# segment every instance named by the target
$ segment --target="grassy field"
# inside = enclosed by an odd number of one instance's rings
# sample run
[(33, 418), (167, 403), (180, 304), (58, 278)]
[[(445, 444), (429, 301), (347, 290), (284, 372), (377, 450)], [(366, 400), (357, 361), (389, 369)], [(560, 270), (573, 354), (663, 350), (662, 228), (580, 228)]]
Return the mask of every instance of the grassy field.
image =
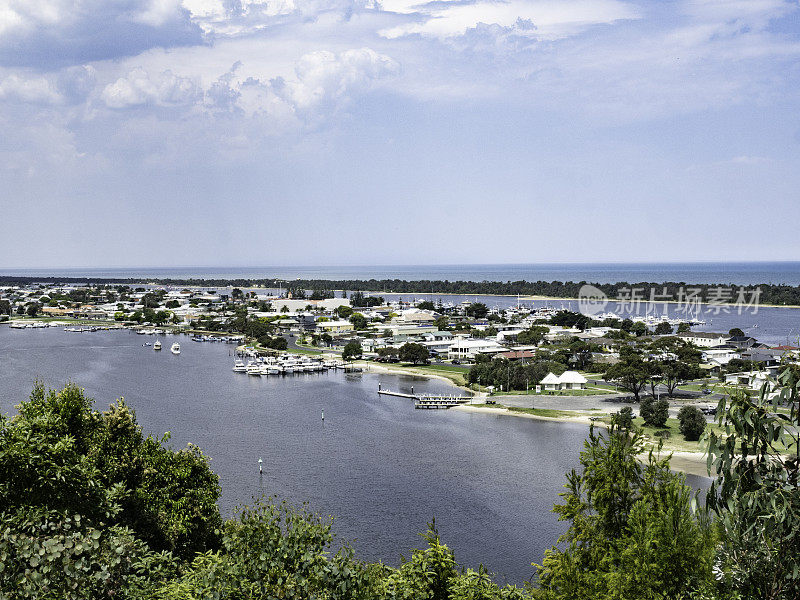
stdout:
[[(287, 348), (286, 352), (291, 353), (305, 355), (319, 355), (323, 353), (322, 351), (302, 348)], [(263, 348), (259, 346), (260, 349), (266, 349), (268, 348)]]
[(538, 392), (533, 389), (527, 391), (521, 390), (514, 390), (507, 392), (503, 392), (503, 394), (514, 395), (536, 395), (559, 396), (590, 396), (611, 394), (616, 392), (615, 388), (611, 386), (600, 385), (596, 386), (592, 385), (582, 390), (572, 390), (546, 391)]

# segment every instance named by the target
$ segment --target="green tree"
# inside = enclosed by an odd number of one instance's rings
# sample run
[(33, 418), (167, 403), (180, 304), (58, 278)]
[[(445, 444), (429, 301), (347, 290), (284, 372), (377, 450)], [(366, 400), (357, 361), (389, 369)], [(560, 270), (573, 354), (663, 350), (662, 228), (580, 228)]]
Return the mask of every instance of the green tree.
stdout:
[(345, 345), (343, 349), (342, 356), (344, 360), (352, 360), (358, 358), (360, 358), (363, 352), (360, 342), (354, 340), (349, 342)]
[(471, 317), (475, 319), (482, 319), (487, 316), (489, 311), (487, 306), (483, 303), (476, 303), (471, 304), (467, 307), (465, 312), (467, 316)]
[(427, 362), (429, 357), (429, 351), (424, 345), (417, 343), (407, 343), (399, 348), (399, 357), (401, 361), (408, 362), (415, 364), (419, 364)]
[(666, 399), (656, 399), (651, 396), (646, 396), (641, 399), (640, 406), (640, 415), (646, 424), (655, 427), (664, 427), (667, 422), (669, 414), (668, 415), (669, 404)]
[(691, 326), (690, 324), (685, 322), (681, 322), (680, 324), (679, 322), (676, 333), (683, 333), (691, 331)]
[[(718, 474), (707, 495), (707, 505), (719, 516), (723, 534), (719, 554), (721, 569), (726, 585), (742, 597), (772, 600), (784, 600), (800, 598), (800, 528), (797, 523), (800, 512), (800, 402), (797, 373), (787, 369), (779, 375), (780, 388), (773, 394), (765, 387), (755, 399), (742, 392), (734, 392), (729, 399), (722, 397), (717, 408), (718, 421), (725, 433), (718, 433), (711, 429), (707, 435), (709, 472)], [(777, 414), (780, 405), (788, 408), (788, 414)]]
[(434, 321), (434, 325), (436, 326), (438, 330), (443, 331), (447, 330), (449, 327), (449, 318), (445, 316), (440, 316)]
[(368, 321), (366, 317), (362, 314), (357, 312), (353, 312), (349, 318), (350, 321), (353, 325), (356, 330), (363, 330), (367, 329), (368, 325)]
[(435, 311), (435, 307), (433, 303), (433, 302), (425, 300), (417, 304), (417, 308), (421, 310)]
[(216, 531), (222, 523), (216, 503), (220, 493), (218, 478), (210, 469), (206, 457), (194, 446), (175, 452), (165, 446), (168, 436), (159, 440), (143, 435), (132, 410), (121, 400), (102, 413), (93, 410), (91, 401), (74, 384), (57, 391), (36, 385), (29, 400), (20, 404), (18, 418), (0, 421), (0, 438), (3, 442), (0, 454), (0, 508), (5, 514), (34, 509), (44, 514), (50, 511), (67, 516), (77, 515), (96, 526), (107, 523), (128, 528), (155, 550), (168, 550), (185, 557), (216, 545)]
[(344, 305), (340, 305), (342, 306), (337, 307), (334, 312), (342, 319), (347, 319), (353, 314), (353, 310), (350, 306)]
[(659, 335), (671, 335), (673, 332), (673, 328), (671, 324), (667, 321), (663, 321), (658, 323), (654, 330), (654, 334)]
[(705, 418), (700, 410), (693, 406), (683, 406), (678, 413), (679, 427), (680, 431), (684, 436), (687, 441), (698, 441), (706, 429), (706, 422)]
[(35, 302), (31, 302), (26, 305), (26, 314), (31, 317), (35, 317), (40, 310), (41, 306)]
[(734, 337), (744, 337), (745, 335), (744, 331), (741, 329), (737, 327), (736, 327), (729, 330), (729, 336)]
[(521, 344), (530, 345), (539, 345), (544, 338), (545, 334), (549, 332), (549, 328), (542, 326), (533, 326), (523, 331), (517, 335), (517, 342)]
[(695, 511), (691, 490), (685, 483), (683, 476), (669, 471), (669, 458), (660, 458), (652, 450), (645, 465), (636, 458), (645, 448), (640, 432), (621, 425), (620, 415), (614, 415), (608, 433), (600, 436), (592, 427), (580, 457), (581, 473), (574, 470), (567, 474), (563, 503), (554, 508), (560, 519), (570, 522), (568, 531), (558, 539), (561, 546), (547, 551), (542, 565), (536, 565), (544, 599), (601, 600), (680, 599), (710, 587), (714, 545), (712, 530), (702, 511)]
[(651, 372), (645, 363), (640, 353), (633, 349), (627, 346), (623, 346), (620, 350), (620, 361), (608, 367), (603, 377), (607, 381), (614, 381), (620, 388), (633, 394), (638, 403), (640, 394), (651, 376)]
[(304, 508), (294, 509), (284, 503), (279, 505), (259, 501), (253, 508), (244, 508), (236, 518), (225, 523), (222, 535), (222, 549), (218, 552), (199, 554), (182, 575), (162, 587), (157, 597), (167, 600), (178, 600), (216, 598), (231, 600), (245, 599), (264, 600), (276, 598), (366, 600), (377, 596), (376, 579), (370, 574), (369, 567), (355, 560), (349, 547), (337, 544), (338, 548), (334, 553), (330, 521), (324, 521)]
[(637, 337), (645, 336), (648, 332), (648, 327), (641, 321), (635, 321), (631, 327), (630, 332)]

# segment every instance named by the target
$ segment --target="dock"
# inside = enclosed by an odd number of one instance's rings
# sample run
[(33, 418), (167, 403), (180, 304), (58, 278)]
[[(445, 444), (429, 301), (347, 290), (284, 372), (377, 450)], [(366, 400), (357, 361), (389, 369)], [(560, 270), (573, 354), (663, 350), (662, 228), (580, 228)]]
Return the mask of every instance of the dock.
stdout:
[(469, 403), (472, 398), (461, 396), (432, 396), (428, 397), (421, 397), (415, 400), (414, 409), (446, 409), (451, 407)]
[(419, 394), (398, 392), (389, 390), (378, 389), (378, 394), (413, 399), (415, 409), (446, 409), (451, 407), (469, 403), (471, 400), (470, 396)]

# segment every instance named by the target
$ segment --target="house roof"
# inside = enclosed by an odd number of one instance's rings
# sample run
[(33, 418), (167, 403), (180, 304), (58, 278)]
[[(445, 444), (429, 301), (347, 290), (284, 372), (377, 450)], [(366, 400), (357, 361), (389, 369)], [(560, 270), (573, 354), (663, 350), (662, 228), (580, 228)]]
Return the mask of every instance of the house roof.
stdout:
[(508, 359), (522, 359), (529, 358), (531, 359), (535, 357), (535, 353), (528, 351), (509, 351), (507, 352), (503, 352), (499, 354), (500, 357)]
[(552, 373), (549, 373), (542, 379), (540, 383), (543, 384), (556, 384), (561, 383), (561, 382), (558, 376), (557, 376), (551, 372)]
[(579, 373), (575, 371), (566, 371), (558, 378), (560, 383), (581, 384), (585, 384), (588, 380), (584, 376)]

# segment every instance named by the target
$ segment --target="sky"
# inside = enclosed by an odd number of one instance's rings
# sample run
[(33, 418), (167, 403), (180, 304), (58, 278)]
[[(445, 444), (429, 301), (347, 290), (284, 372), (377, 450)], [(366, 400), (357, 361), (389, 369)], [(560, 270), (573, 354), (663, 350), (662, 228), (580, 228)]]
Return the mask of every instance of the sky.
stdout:
[(780, 0), (430, 0), (0, 0), (0, 268), (44, 267), (409, 264), (744, 260), (800, 260), (800, 3)]

